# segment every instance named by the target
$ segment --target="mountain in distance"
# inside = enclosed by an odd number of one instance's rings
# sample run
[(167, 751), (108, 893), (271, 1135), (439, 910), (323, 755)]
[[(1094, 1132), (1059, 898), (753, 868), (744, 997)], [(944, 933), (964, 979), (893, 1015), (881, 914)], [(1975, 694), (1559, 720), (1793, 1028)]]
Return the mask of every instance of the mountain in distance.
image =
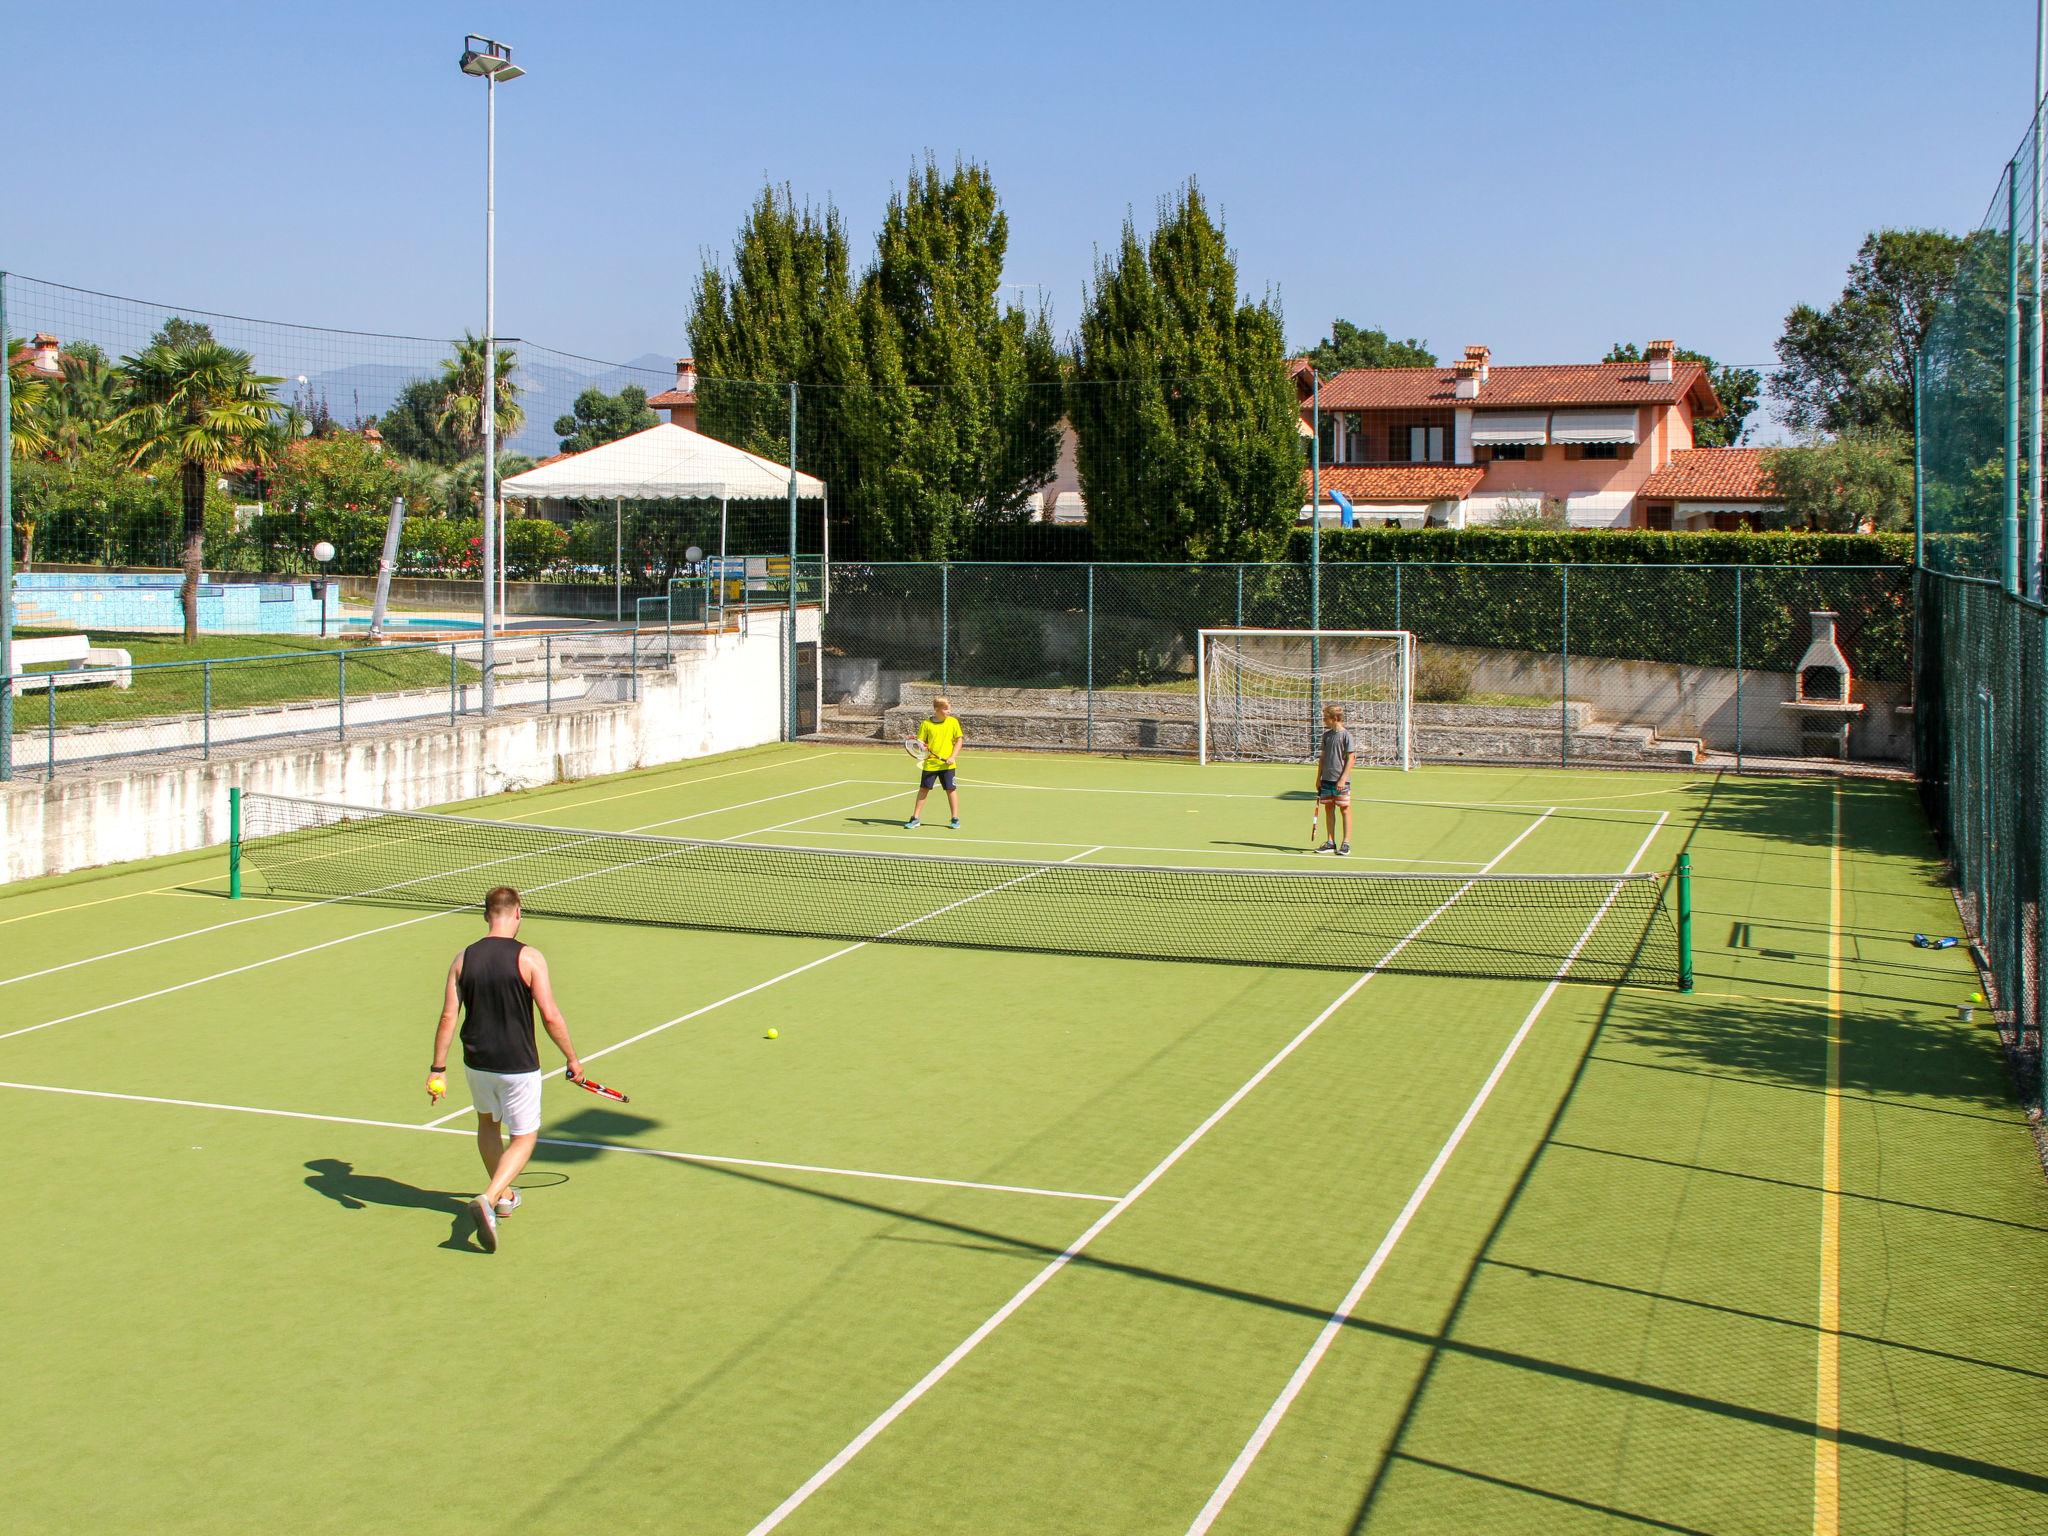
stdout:
[[(592, 386), (612, 395), (629, 383), (638, 384), (651, 395), (674, 385), (674, 359), (651, 351), (624, 363), (597, 363), (538, 348), (529, 354), (522, 351), (517, 376), (527, 420), (503, 449), (539, 458), (559, 451), (559, 438), (552, 429), (556, 418), (569, 412), (577, 395)], [(336, 419), (346, 424), (383, 415), (413, 378), (438, 376), (438, 368), (364, 362), (307, 375), (306, 390), (316, 398), (323, 397)]]

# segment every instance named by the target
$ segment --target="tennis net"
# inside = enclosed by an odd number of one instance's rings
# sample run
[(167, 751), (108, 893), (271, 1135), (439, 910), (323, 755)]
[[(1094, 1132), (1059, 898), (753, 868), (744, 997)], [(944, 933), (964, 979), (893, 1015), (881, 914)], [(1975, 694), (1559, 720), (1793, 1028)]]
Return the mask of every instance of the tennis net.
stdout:
[(275, 896), (477, 910), (487, 889), (500, 884), (519, 888), (527, 915), (851, 941), (906, 943), (1137, 959), (1461, 976), (1680, 984), (1679, 935), (1658, 875), (1454, 875), (1068, 863), (866, 852), (675, 838), (441, 816), (244, 793), (233, 853), (235, 889), (247, 877)]

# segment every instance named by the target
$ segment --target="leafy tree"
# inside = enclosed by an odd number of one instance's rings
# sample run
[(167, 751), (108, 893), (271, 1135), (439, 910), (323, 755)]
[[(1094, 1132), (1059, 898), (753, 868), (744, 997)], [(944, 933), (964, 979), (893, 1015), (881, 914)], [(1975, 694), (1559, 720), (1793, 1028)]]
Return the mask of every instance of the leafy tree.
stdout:
[[(129, 463), (126, 453), (110, 441), (89, 444), (76, 454), (27, 460), (14, 470), (14, 516), (23, 563), (39, 560), (112, 565), (160, 565), (172, 562), (181, 510), (179, 481), (142, 472)], [(233, 507), (230, 498), (209, 479), (204, 517), (210, 548), (233, 527)]]
[(1114, 560), (1261, 559), (1279, 550), (1302, 500), (1296, 394), (1284, 367), (1281, 318), (1273, 302), (1241, 300), (1235, 263), (1193, 180), (1160, 207), (1156, 231), (1143, 242), (1128, 218), (1115, 254), (1099, 260), (1081, 323), (1079, 351), (1069, 392), (1080, 473), (1100, 557)]
[(877, 240), (876, 260), (861, 283), (858, 314), (870, 388), (860, 400), (871, 428), (848, 446), (868, 450), (841, 467), (858, 547), (897, 558), (942, 559), (960, 553), (972, 525), (1028, 521), (1030, 495), (1050, 479), (1057, 462), (1061, 408), (1057, 354), (1047, 315), (997, 303), (1009, 228), (991, 177), (984, 166), (957, 162), (947, 175), (928, 157), (889, 202)]
[(215, 342), (216, 338), (210, 326), (204, 322), (196, 321), (177, 316), (168, 318), (151, 339), (149, 346), (182, 349)]
[[(442, 361), (442, 407), (437, 425), (440, 431), (460, 446), (464, 456), (480, 452), (483, 441), (483, 404), (486, 362), (484, 342), (471, 333), (454, 343), (454, 355)], [(516, 382), (517, 356), (511, 348), (499, 348), (495, 360), (495, 399), (493, 403), (496, 437), (500, 446), (519, 431), (525, 420), (524, 408), (519, 404), (520, 385)]]
[(1910, 440), (1899, 432), (1858, 428), (1804, 445), (1768, 450), (1762, 458), (1768, 483), (1785, 506), (1779, 526), (1840, 533), (1897, 531), (1911, 527), (1914, 501)]
[(440, 510), (434, 471), (382, 449), (359, 434), (340, 430), (330, 436), (301, 438), (282, 452), (268, 478), (271, 496), (278, 508), (306, 515), (347, 511), (386, 515), (394, 498), (404, 498), (409, 511), (422, 515)]
[(407, 383), (377, 424), (389, 449), (418, 461), (444, 467), (457, 463), (463, 456), (461, 445), (442, 429), (441, 422), (448, 392), (443, 380), (420, 378)]
[(616, 395), (608, 395), (593, 386), (578, 394), (571, 412), (556, 418), (553, 429), (560, 439), (561, 452), (578, 452), (610, 442), (658, 424), (656, 413), (647, 407), (647, 393), (640, 385), (628, 384)]
[(1823, 311), (1802, 303), (1789, 312), (1776, 348), (1783, 367), (1773, 385), (1781, 420), (1797, 430), (1836, 433), (1855, 429), (1912, 431), (1912, 368), (1938, 302), (1953, 289), (1969, 240), (1935, 229), (1889, 230), (1874, 231), (1863, 240), (1839, 300)]
[(139, 466), (175, 469), (180, 484), (184, 547), (183, 599), (186, 643), (198, 639), (198, 589), (203, 559), (207, 490), (218, 466), (258, 456), (267, 450), (266, 426), (280, 407), (267, 391), (282, 380), (254, 375), (251, 356), (207, 339), (184, 345), (158, 343), (123, 361), (129, 405), (114, 425), (128, 437), (130, 461)]
[(1420, 339), (1393, 340), (1385, 330), (1360, 328), (1339, 317), (1333, 323), (1330, 335), (1302, 353), (1325, 378), (1344, 369), (1400, 367), (1434, 367), (1438, 362), (1436, 355)]
[(700, 275), (690, 320), (692, 351), (699, 369), (697, 427), (706, 434), (779, 461), (788, 457), (788, 384), (810, 387), (799, 415), (798, 464), (831, 480), (836, 508), (840, 506), (847, 458), (872, 438), (870, 402), (861, 391), (868, 378), (856, 316), (850, 254), (844, 221), (832, 205), (798, 207), (788, 185), (765, 187), (738, 231), (730, 270), (707, 258)]
[[(1731, 447), (1741, 445), (1749, 435), (1748, 419), (1758, 407), (1763, 380), (1759, 370), (1721, 365), (1706, 354), (1681, 347), (1675, 353), (1679, 360), (1703, 364), (1711, 384), (1724, 409), (1720, 416), (1696, 418), (1693, 424), (1694, 445), (1702, 447)], [(1642, 350), (1636, 343), (1615, 343), (1602, 361), (1642, 361)]]
[(538, 517), (514, 517), (507, 520), (505, 531), (506, 559), (509, 579), (521, 581), (537, 580), (568, 553), (569, 540), (567, 531), (554, 522)]
[[(455, 466), (440, 477), (441, 496), (446, 516), (480, 518), (483, 495), (483, 456), (479, 453)], [(498, 482), (533, 467), (535, 462), (530, 456), (514, 453), (500, 453), (496, 465), (496, 478)]]

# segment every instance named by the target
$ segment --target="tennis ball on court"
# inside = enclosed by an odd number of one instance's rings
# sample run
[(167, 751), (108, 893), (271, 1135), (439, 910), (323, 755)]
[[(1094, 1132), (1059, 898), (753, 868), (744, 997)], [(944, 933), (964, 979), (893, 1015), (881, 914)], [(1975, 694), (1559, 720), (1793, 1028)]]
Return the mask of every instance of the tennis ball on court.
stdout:
[(1980, 992), (1972, 992), (1970, 996), (1970, 1002), (1977, 1004), (1982, 1004), (1985, 1000), (1984, 995)]
[(779, 1031), (774, 1028), (770, 1028), (765, 1031), (765, 1038), (772, 1040), (779, 1038)]

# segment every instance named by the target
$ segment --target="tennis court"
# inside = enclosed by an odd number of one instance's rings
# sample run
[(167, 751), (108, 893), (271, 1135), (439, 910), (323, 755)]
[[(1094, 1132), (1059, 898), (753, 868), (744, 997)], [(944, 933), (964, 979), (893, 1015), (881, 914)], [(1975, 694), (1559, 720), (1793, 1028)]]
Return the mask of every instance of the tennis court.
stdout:
[[(964, 828), (905, 831), (911, 766), (896, 751), (781, 747), (448, 809), (536, 828), (1006, 861), (1028, 871), (945, 942), (916, 924), (960, 896), (934, 872), (892, 860), (834, 877), (770, 865), (776, 904), (842, 912), (872, 880), (874, 943), (849, 919), (696, 926), (712, 913), (657, 909), (628, 857), (579, 871), (583, 917), (529, 916), (589, 1070), (633, 1096), (610, 1106), (552, 1076), (541, 1145), (494, 1257), (476, 1247), (462, 1202), (482, 1184), (461, 1093), (433, 1108), (420, 1088), (447, 961), (481, 924), (433, 906), (272, 893), (257, 839), (234, 903), (222, 851), (0, 890), (0, 1154), (8, 1168), (0, 1413), (13, 1530), (924, 1532), (1984, 1531), (2038, 1528), (2048, 1516), (2048, 1338), (2037, 1301), (2048, 1264), (2048, 1196), (1991, 1031), (1956, 1016), (1977, 983), (1965, 949), (1920, 951), (1911, 934), (1956, 932), (1955, 910), (1909, 784), (1486, 768), (1359, 772), (1354, 868), (1447, 878), (1400, 939), (1427, 953), (1432, 922), (1481, 928), (1513, 963), (1417, 966), (1318, 956), (1283, 898), (1242, 924), (1254, 964), (1123, 958), (1125, 930), (1204, 942), (1200, 870), (1328, 871), (1306, 848), (1307, 769), (991, 753), (963, 758)], [(1697, 990), (1679, 993), (1662, 959), (1671, 900), (1554, 910), (1471, 876), (1669, 873), (1684, 852), (1694, 867)], [(1145, 882), (1070, 890), (1102, 942), (1035, 915), (1041, 866), (1146, 866)], [(1573, 965), (1621, 944), (1639, 966), (1581, 976)]]

